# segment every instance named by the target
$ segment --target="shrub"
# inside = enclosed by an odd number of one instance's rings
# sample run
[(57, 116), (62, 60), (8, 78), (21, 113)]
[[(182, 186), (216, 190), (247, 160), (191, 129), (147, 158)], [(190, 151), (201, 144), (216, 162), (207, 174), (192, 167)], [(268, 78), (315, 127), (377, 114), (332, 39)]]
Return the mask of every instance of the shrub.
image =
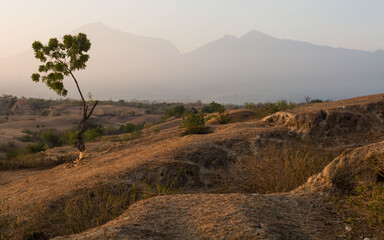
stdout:
[(21, 137), (18, 137), (17, 139), (23, 142), (31, 142), (32, 140), (30, 135), (27, 134)]
[(130, 141), (140, 138), (142, 136), (142, 132), (140, 129), (139, 131), (135, 131), (129, 134), (125, 134), (122, 139), (124, 141)]
[(230, 120), (231, 120), (228, 112), (225, 113), (224, 109), (222, 110), (220, 110), (219, 115), (215, 115), (214, 117), (218, 122), (220, 124), (226, 124), (230, 122)]
[(40, 137), (44, 144), (45, 144), (50, 148), (57, 147), (62, 145), (62, 143), (61, 139), (59, 135), (50, 130), (47, 130), (42, 132)]
[(202, 107), (201, 112), (206, 113), (222, 112), (226, 109), (225, 108), (223, 105), (216, 103), (214, 101), (212, 102), (208, 105), (203, 106), (203, 109)]
[(208, 127), (206, 126), (205, 125), (204, 115), (201, 113), (190, 113), (184, 118), (182, 123), (180, 127), (185, 129), (185, 134), (201, 134), (208, 133)]
[(87, 130), (86, 130), (83, 136), (84, 140), (86, 141), (90, 141), (94, 140), (99, 137), (101, 137), (104, 133), (104, 128), (99, 126), (95, 128), (91, 128)]
[(152, 130), (154, 134), (156, 134), (160, 133), (160, 128), (158, 127), (154, 127), (156, 128), (152, 128), (154, 129)]
[(184, 105), (178, 105), (176, 106), (171, 108), (166, 111), (164, 115), (168, 118), (173, 116), (178, 117), (182, 117), (187, 110), (186, 109)]
[(32, 134), (31, 130), (29, 129), (24, 129), (20, 132), (27, 134)]
[(136, 127), (136, 125), (131, 123), (126, 123), (126, 124), (121, 126), (120, 128), (120, 132), (123, 133), (133, 133), (131, 132), (135, 131)]
[(35, 144), (28, 144), (25, 149), (26, 153), (31, 154), (38, 153), (46, 150), (46, 149), (43, 143), (37, 143)]
[(119, 134), (121, 133), (119, 129), (112, 127), (104, 127), (104, 135), (114, 135)]
[(67, 131), (63, 134), (62, 138), (64, 143), (68, 145), (75, 145), (77, 141), (77, 132), (73, 129)]

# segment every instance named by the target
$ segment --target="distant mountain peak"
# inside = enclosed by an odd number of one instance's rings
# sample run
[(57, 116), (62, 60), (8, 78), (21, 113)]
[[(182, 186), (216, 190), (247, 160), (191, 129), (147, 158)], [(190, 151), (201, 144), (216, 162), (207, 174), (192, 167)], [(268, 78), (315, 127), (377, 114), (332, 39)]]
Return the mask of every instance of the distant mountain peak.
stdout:
[(275, 38), (271, 36), (264, 33), (260, 32), (256, 30), (252, 30), (250, 31), (241, 37), (241, 39), (264, 39), (262, 38), (267, 39), (275, 39)]
[(221, 38), (224, 39), (236, 39), (238, 38), (234, 35), (226, 34)]

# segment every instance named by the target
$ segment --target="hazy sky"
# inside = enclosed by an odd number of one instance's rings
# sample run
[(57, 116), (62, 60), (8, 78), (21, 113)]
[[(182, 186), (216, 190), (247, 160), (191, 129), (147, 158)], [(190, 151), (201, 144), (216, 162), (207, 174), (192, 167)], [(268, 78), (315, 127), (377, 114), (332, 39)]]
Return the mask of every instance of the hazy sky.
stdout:
[(30, 48), (31, 43), (35, 40), (47, 41), (51, 36), (60, 36), (88, 23), (101, 22), (110, 27), (134, 34), (162, 38), (171, 41), (180, 51), (185, 52), (191, 51), (205, 43), (221, 38), (225, 34), (233, 34), (237, 36), (241, 36), (252, 29), (257, 30), (276, 37), (310, 42), (315, 44), (373, 51), (379, 49), (384, 49), (384, 0), (63, 0), (0, 0), (0, 59), (8, 56), (22, 52)]

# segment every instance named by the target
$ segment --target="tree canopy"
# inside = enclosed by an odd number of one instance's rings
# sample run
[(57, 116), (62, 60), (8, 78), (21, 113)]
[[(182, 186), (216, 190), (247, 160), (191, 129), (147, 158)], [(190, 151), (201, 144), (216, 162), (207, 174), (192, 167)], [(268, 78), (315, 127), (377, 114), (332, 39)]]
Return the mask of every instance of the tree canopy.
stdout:
[(35, 57), (44, 63), (38, 67), (38, 73), (32, 73), (32, 80), (36, 82), (42, 81), (51, 89), (61, 96), (66, 96), (68, 92), (63, 83), (64, 77), (71, 75), (75, 81), (81, 96), (83, 98), (82, 94), (78, 86), (78, 84), (72, 73), (73, 71), (86, 68), (86, 63), (89, 59), (89, 55), (87, 53), (92, 45), (84, 32), (77, 35), (65, 35), (63, 38), (63, 42), (59, 42), (56, 38), (51, 38), (47, 45), (43, 45), (40, 41), (36, 41), (31, 45), (35, 53)]

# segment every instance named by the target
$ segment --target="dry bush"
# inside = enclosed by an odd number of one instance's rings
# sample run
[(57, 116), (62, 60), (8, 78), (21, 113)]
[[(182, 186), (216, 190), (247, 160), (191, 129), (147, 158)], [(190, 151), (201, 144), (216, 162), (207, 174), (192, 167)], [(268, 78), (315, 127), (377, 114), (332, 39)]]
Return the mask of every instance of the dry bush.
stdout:
[(257, 154), (245, 157), (228, 167), (227, 171), (223, 171), (223, 175), (224, 184), (229, 192), (237, 191), (251, 193), (271, 193), (286, 192), (294, 189), (304, 183), (311, 176), (322, 171), (325, 166), (333, 159), (333, 156), (322, 151), (313, 144), (306, 143), (302, 144), (290, 143), (286, 140), (285, 143), (272, 143), (268, 146), (259, 150)]

